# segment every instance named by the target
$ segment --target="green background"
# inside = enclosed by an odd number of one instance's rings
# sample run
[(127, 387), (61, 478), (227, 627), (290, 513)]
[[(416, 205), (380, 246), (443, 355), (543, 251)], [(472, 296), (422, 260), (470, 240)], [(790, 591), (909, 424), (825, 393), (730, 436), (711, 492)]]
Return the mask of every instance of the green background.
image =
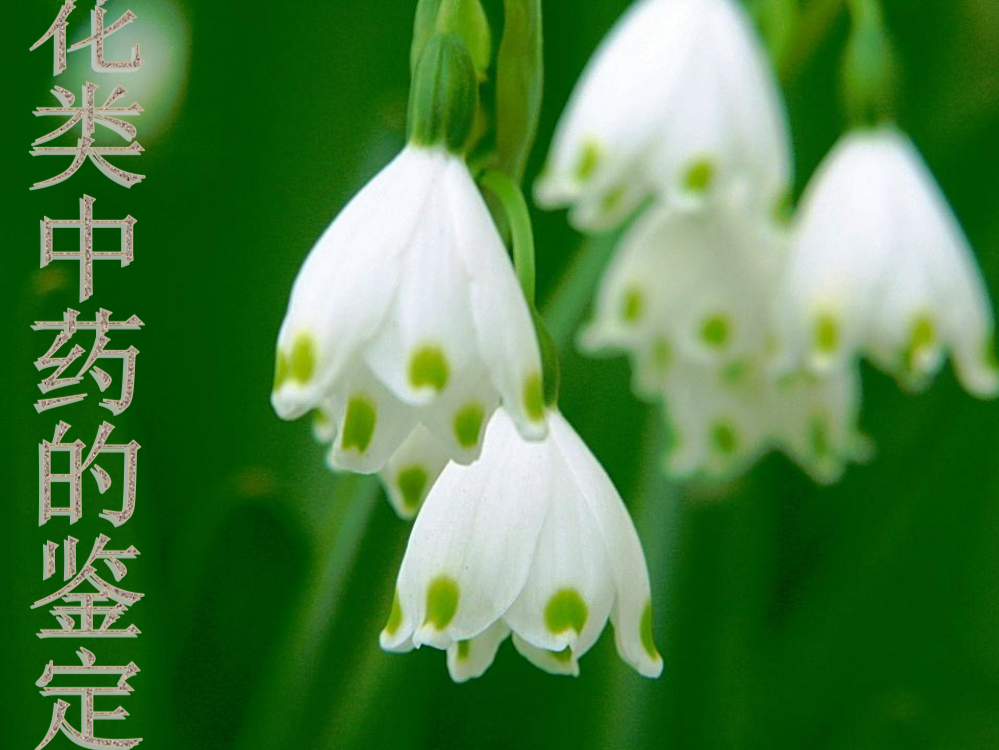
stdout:
[[(723, 487), (676, 487), (657, 472), (663, 436), (657, 411), (630, 396), (625, 362), (581, 360), (570, 343), (611, 243), (581, 243), (560, 214), (536, 214), (540, 293), (564, 353), (563, 409), (611, 474), (632, 510), (649, 558), (664, 676), (650, 683), (623, 666), (607, 632), (573, 679), (543, 675), (505, 645), (486, 677), (461, 687), (450, 683), (443, 654), (428, 648), (406, 656), (383, 654), (377, 643), (409, 527), (393, 515), (374, 480), (329, 475), (306, 423), (281, 423), (268, 406), (274, 343), (294, 274), (314, 241), (345, 201), (403, 145), (412, 2), (263, 3), (115, 0), (107, 6), (110, 21), (130, 7), (140, 18), (107, 43), (113, 60), (139, 39), (147, 65), (132, 77), (95, 74), (84, 51), (70, 54), (68, 72), (53, 80), (50, 47), (26, 52), (58, 12), (57, 0), (5, 8), (5, 116), (0, 123), (3, 331), (0, 556), (6, 582), (0, 626), (0, 748), (33, 748), (48, 727), (52, 704), (33, 685), (48, 660), (73, 665), (75, 646), (91, 647), (101, 664), (138, 663), (126, 723), (98, 722), (106, 736), (144, 736), (143, 748), (823, 748), (999, 748), (999, 404), (976, 402), (960, 390), (949, 371), (923, 396), (904, 395), (886, 377), (866, 370), (862, 426), (878, 441), (878, 458), (829, 490), (815, 487), (783, 458), (770, 457), (739, 481)], [(994, 300), (999, 296), (999, 4), (993, 0), (885, 0), (903, 71), (899, 123), (913, 136), (949, 196), (977, 252)], [(112, 347), (139, 349), (136, 401), (115, 423), (112, 442), (140, 442), (137, 514), (118, 530), (96, 516), (120, 494), (121, 458), (99, 460), (117, 482), (104, 497), (84, 478), (84, 520), (70, 528), (64, 517), (37, 528), (37, 445), (63, 418), (89, 446), (104, 413), (92, 381), (87, 402), (38, 415), (35, 360), (51, 345), (51, 335), (29, 330), (33, 320), (57, 320), (69, 306), (92, 318), (99, 306), (146, 322), (144, 331), (112, 335)], [(33, 633), (55, 622), (29, 605), (61, 585), (61, 577), (41, 581), (38, 547), (74, 534), (83, 558), (103, 530), (117, 549), (133, 544), (142, 552), (121, 585), (148, 595), (126, 618), (144, 632), (138, 639), (113, 642), (38, 640)], [(126, 191), (88, 165), (64, 184), (34, 193), (27, 187), (62, 170), (67, 158), (29, 157), (30, 142), (62, 121), (30, 117), (35, 106), (54, 106), (53, 82), (76, 92), (89, 79), (106, 94), (120, 81), (147, 110), (135, 122), (145, 154), (117, 163), (149, 177)], [(783, 79), (794, 131), (799, 190), (843, 128), (836, 69), (848, 25), (841, 1), (808, 0)], [(536, 174), (559, 112), (591, 51), (627, 3), (545, 0), (546, 100), (529, 176)], [(77, 269), (65, 260), (39, 271), (37, 222), (44, 216), (75, 219), (83, 192), (95, 196), (97, 218), (137, 217), (135, 264), (97, 263), (95, 297), (77, 302)], [(86, 37), (88, 0), (72, 16), (71, 41)], [(114, 249), (115, 234), (100, 229), (96, 249)], [(73, 246), (77, 236), (62, 229), (56, 242)], [(93, 334), (76, 334), (88, 350)]]

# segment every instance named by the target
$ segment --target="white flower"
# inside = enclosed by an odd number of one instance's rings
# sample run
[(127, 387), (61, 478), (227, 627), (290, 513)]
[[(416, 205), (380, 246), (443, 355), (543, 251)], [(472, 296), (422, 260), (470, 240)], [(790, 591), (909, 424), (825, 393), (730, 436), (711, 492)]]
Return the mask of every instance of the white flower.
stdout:
[(552, 207), (571, 206), (570, 221), (582, 230), (614, 227), (650, 195), (664, 190), (669, 199), (701, 199), (711, 188), (735, 193), (768, 211), (785, 198), (791, 178), (791, 158), (788, 128), (781, 98), (764, 51), (743, 9), (734, 0), (638, 0), (624, 15), (590, 61), (559, 123), (547, 166), (535, 192), (539, 203)]
[(871, 450), (869, 442), (858, 430), (860, 399), (859, 377), (853, 368), (821, 378), (802, 375), (776, 378), (764, 364), (752, 361), (740, 368), (721, 370), (680, 361), (671, 365), (662, 392), (671, 441), (665, 468), (676, 476), (716, 480), (730, 478), (743, 471), (771, 450), (782, 450), (818, 483), (830, 483), (839, 479), (848, 463), (866, 460)]
[(951, 351), (959, 380), (969, 392), (982, 397), (996, 395), (999, 384), (994, 356), (993, 319), (987, 292), (966, 239), (947, 202), (912, 143), (893, 127), (855, 132), (845, 137), (825, 160), (806, 191), (794, 237), (790, 265), (782, 294), (780, 319), (788, 367), (803, 361), (814, 373), (846, 368), (861, 352), (913, 389), (926, 386)]
[(606, 350), (629, 352), (634, 362), (636, 391), (645, 395), (658, 395), (671, 362), (678, 358), (716, 367), (743, 367), (748, 359), (761, 358), (770, 344), (772, 295), (786, 263), (786, 238), (775, 222), (727, 201), (721, 201), (709, 212), (692, 212), (661, 205), (650, 209), (626, 233), (599, 287), (595, 317), (579, 337), (582, 347), (592, 354)]
[(559, 411), (548, 411), (549, 434), (543, 442), (524, 441), (503, 409), (498, 409), (487, 427), (481, 459), (470, 466), (449, 464), (432, 489), (414, 525), (400, 571), (391, 616), (380, 637), (383, 648), (401, 652), (426, 644), (447, 650), (450, 675), (459, 682), (482, 674), (491, 663), (498, 647), (512, 631), (515, 647), (527, 658), (548, 672), (578, 674), (578, 659), (596, 642), (608, 618), (614, 623), (618, 653), (644, 676), (659, 676), (663, 663), (653, 641), (649, 578), (641, 545), (628, 513), (606, 473)]
[[(540, 357), (532, 320), (501, 238), (462, 158), (440, 149), (409, 145), (352, 199), (316, 244), (296, 279), (279, 338), (273, 406), (282, 418), (291, 419), (318, 408), (322, 435), (333, 441), (328, 461), (335, 467), (369, 474), (382, 469), (419, 424), (434, 436), (447, 456), (463, 463), (477, 458), (483, 426), (501, 399), (524, 436), (536, 440), (545, 435)], [(427, 476), (439, 470), (440, 456), (433, 449), (425, 455)], [(406, 468), (401, 456), (390, 473)]]

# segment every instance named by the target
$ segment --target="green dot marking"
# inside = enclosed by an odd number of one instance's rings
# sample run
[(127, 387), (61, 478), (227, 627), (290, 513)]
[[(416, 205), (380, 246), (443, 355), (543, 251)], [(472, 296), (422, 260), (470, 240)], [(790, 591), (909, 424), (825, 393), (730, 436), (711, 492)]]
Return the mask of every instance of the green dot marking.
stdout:
[(572, 659), (573, 654), (570, 647), (566, 647), (560, 651), (551, 651), (549, 652), (555, 661), (561, 664), (568, 664)]
[(834, 353), (839, 347), (840, 343), (840, 327), (837, 318), (833, 315), (829, 313), (822, 313), (816, 318), (814, 326), (814, 342), (816, 350), (821, 354), (830, 355)]
[(483, 407), (476, 402), (470, 402), (460, 409), (455, 415), (453, 425), (454, 434), (459, 445), (466, 449), (470, 449), (477, 445), (479, 440), (481, 429), (485, 416)]
[(542, 421), (544, 417), (544, 403), (542, 381), (540, 371), (528, 376), (524, 383), (523, 394), (523, 405), (529, 419), (536, 422)]
[(419, 465), (413, 465), (401, 469), (396, 476), (396, 484), (401, 496), (403, 505), (409, 510), (414, 511), (419, 508), (424, 496), (429, 480), (429, 475), (425, 468)]
[(359, 453), (363, 453), (368, 449), (374, 433), (377, 420), (377, 410), (373, 401), (364, 395), (356, 395), (349, 399), (341, 439), (341, 448), (345, 450), (356, 449)]
[(601, 198), (601, 208), (603, 213), (610, 214), (617, 210), (622, 203), (626, 194), (626, 188), (623, 186), (616, 186), (607, 191)]
[(739, 445), (738, 435), (732, 425), (726, 422), (720, 422), (714, 425), (711, 435), (713, 444), (717, 451), (726, 456), (731, 456), (737, 452)]
[(624, 321), (628, 323), (635, 323), (639, 321), (643, 314), (645, 306), (645, 300), (642, 292), (639, 288), (632, 287), (626, 291), (622, 300), (621, 311), (621, 316)]
[(457, 641), (457, 659), (460, 661), (465, 661), (470, 657), (471, 647), (471, 640)]
[(663, 338), (657, 338), (654, 343), (652, 349), (653, 360), (658, 371), (662, 373), (667, 371), (672, 360), (672, 349), (668, 341)]
[(299, 333), (292, 345), (289, 364), (290, 378), (302, 384), (308, 383), (314, 374), (316, 361), (314, 341), (308, 333)]
[(390, 636), (394, 635), (402, 623), (403, 615), (398, 589), (394, 594), (393, 600), (389, 616), (385, 626), (384, 631)]
[(715, 177), (715, 168), (714, 164), (710, 159), (702, 158), (692, 163), (688, 169), (684, 177), (684, 185), (687, 190), (691, 192), (703, 193), (710, 189)]
[(576, 167), (576, 178), (581, 182), (589, 179), (594, 173), (599, 165), (601, 159), (600, 148), (597, 142), (590, 140), (585, 143), (579, 157)]
[(558, 591), (550, 599), (545, 610), (545, 619), (547, 627), (553, 634), (559, 634), (571, 629), (578, 635), (583, 631), (588, 615), (587, 606), (579, 594), (575, 589), (567, 588)]
[(832, 453), (828, 419), (824, 414), (815, 414), (812, 418), (810, 428), (810, 440), (813, 452), (816, 457), (821, 459), (826, 458)]
[(273, 386), (273, 390), (276, 391), (285, 383), (289, 375), (289, 368), (288, 361), (283, 352), (279, 349), (276, 356), (275, 373)]
[(426, 618), (425, 622), (430, 624), (440, 631), (447, 627), (453, 619), (457, 610), (459, 599), (459, 588), (457, 583), (448, 576), (439, 576), (433, 580), (427, 590), (426, 603)]
[(640, 634), (641, 642), (648, 656), (655, 661), (659, 660), (661, 657), (654, 641), (653, 626), (652, 605), (650, 600), (646, 605), (643, 611), (640, 622)]
[(719, 348), (723, 347), (728, 343), (731, 331), (730, 323), (728, 317), (722, 314), (714, 314), (709, 316), (703, 321), (701, 329), (701, 338), (709, 345), (715, 348)]
[(916, 357), (923, 351), (932, 348), (936, 342), (936, 328), (933, 321), (929, 316), (921, 315), (914, 320), (911, 327), (907, 356), (907, 362), (910, 368), (914, 366)]
[(429, 387), (439, 392), (443, 390), (447, 384), (449, 376), (449, 368), (447, 359), (442, 349), (436, 346), (424, 346), (414, 352), (410, 360), (409, 373), (410, 384), (415, 388)]

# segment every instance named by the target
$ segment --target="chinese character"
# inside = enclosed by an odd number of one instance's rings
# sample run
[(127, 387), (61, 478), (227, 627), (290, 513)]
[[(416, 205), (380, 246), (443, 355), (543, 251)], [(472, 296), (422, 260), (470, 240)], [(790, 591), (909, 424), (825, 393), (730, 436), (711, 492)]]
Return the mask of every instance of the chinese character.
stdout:
[[(53, 442), (42, 440), (39, 452), (40, 483), (39, 498), (39, 527), (48, 522), (52, 516), (63, 515), (69, 516), (71, 525), (82, 517), (82, 474), (101, 453), (124, 453), (124, 481), (122, 511), (104, 510), (100, 517), (108, 519), (116, 528), (126, 522), (134, 512), (136, 499), (137, 453), (140, 447), (136, 440), (124, 445), (107, 445), (106, 441), (115, 427), (105, 421), (99, 429), (93, 445), (84, 463), (83, 456), (84, 443), (78, 439), (72, 443), (62, 443), (62, 439), (71, 426), (61, 420), (56, 427)], [(52, 507), (52, 483), (69, 483), (70, 489), (70, 504), (66, 507)], [(111, 476), (95, 463), (90, 470), (98, 484), (98, 490), (102, 495), (112, 484)], [(54, 453), (70, 453), (70, 473), (53, 473), (52, 457)]]
[[(45, 328), (56, 329), (60, 331), (50, 349), (35, 361), (36, 369), (41, 370), (56, 367), (55, 371), (38, 385), (42, 393), (80, 383), (88, 369), (103, 393), (111, 384), (112, 377), (94, 364), (99, 359), (122, 359), (123, 381), (120, 399), (103, 399), (100, 406), (108, 409), (115, 415), (122, 413), (130, 405), (134, 395), (136, 358), (139, 352), (134, 346), (124, 349), (106, 349), (111, 340), (106, 335), (112, 326), (125, 330), (138, 330), (145, 324), (135, 315), (123, 322), (110, 322), (111, 311), (100, 309), (93, 322), (77, 320), (78, 312), (69, 308), (64, 315), (63, 321), (37, 321), (31, 328), (36, 331)], [(88, 358), (74, 377), (60, 377), (67, 368), (84, 353), (83, 347), (76, 345), (63, 357), (54, 356), (61, 347), (70, 341), (78, 328), (95, 328), (95, 344)], [(86, 393), (40, 400), (35, 405), (35, 410), (39, 412), (81, 401), (86, 397)]]
[(75, 0), (66, 0), (55, 20), (43, 37), (30, 47), (29, 51), (33, 51), (50, 39), (54, 39), (54, 75), (59, 76), (67, 67), (67, 53), (88, 46), (92, 47), (92, 67), (97, 73), (112, 70), (123, 73), (135, 72), (144, 62), (140, 55), (138, 43), (133, 46), (130, 62), (109, 62), (104, 60), (104, 40), (137, 18), (129, 9), (110, 27), (104, 28), (104, 17), (106, 12), (102, 6), (107, 0), (97, 0), (96, 8), (91, 13), (91, 24), (92, 36), (67, 48), (66, 32), (68, 17), (75, 8)]
[[(99, 86), (88, 82), (83, 86), (84, 107), (73, 107), (75, 96), (67, 90), (57, 86), (52, 91), (63, 107), (36, 107), (35, 116), (71, 115), (71, 119), (55, 130), (35, 140), (30, 155), (76, 155), (70, 167), (55, 177), (34, 184), (31, 190), (46, 188), (62, 182), (74, 174), (88, 157), (108, 177), (127, 188), (139, 183), (146, 176), (128, 172), (112, 165), (103, 158), (102, 154), (108, 153), (123, 156), (139, 156), (144, 150), (137, 141), (126, 147), (94, 146), (93, 136), (97, 123), (116, 132), (127, 141), (132, 141), (137, 132), (134, 126), (124, 121), (107, 115), (112, 113), (122, 116), (137, 116), (144, 111), (137, 102), (127, 107), (115, 107), (109, 106), (128, 92), (121, 85), (117, 86), (102, 107), (95, 107), (95, 93)], [(77, 141), (77, 147), (64, 146), (44, 147), (37, 145), (54, 139), (68, 132), (77, 124), (82, 122), (84, 136)]]
[[(80, 264), (80, 303), (88, 299), (93, 295), (93, 261), (105, 259), (118, 259), (122, 268), (128, 265), (134, 260), (134, 226), (138, 221), (129, 215), (120, 220), (95, 220), (93, 216), (93, 205), (96, 199), (85, 194), (80, 201), (80, 219), (54, 220), (44, 216), (40, 223), (41, 235), (41, 269), (47, 266), (55, 259), (71, 259), (78, 260)], [(101, 228), (119, 229), (122, 249), (116, 251), (107, 251), (95, 252), (93, 248), (93, 230)], [(77, 228), (80, 232), (80, 249), (72, 251), (54, 251), (54, 232), (55, 228)]]
[[(97, 539), (83, 570), (77, 573), (75, 555), (77, 539), (70, 537), (66, 540), (64, 567), (65, 577), (70, 582), (57, 591), (31, 605), (33, 610), (61, 599), (66, 603), (80, 602), (71, 606), (57, 606), (49, 611), (60, 625), (60, 629), (41, 629), (38, 638), (69, 637), (134, 638), (141, 632), (134, 624), (120, 630), (111, 627), (128, 609), (142, 598), (145, 594), (129, 591), (106, 582), (98, 576), (93, 564), (102, 558), (118, 583), (128, 574), (122, 559), (133, 559), (140, 554), (133, 545), (126, 550), (105, 550), (109, 538), (102, 534)], [(55, 573), (55, 558), (59, 544), (49, 541), (43, 546), (43, 580)], [(86, 579), (98, 590), (91, 593), (74, 592)], [(107, 606), (100, 605), (110, 599), (117, 603)], [(95, 616), (102, 618), (99, 626), (95, 624)], [(74, 619), (74, 615), (80, 618), (79, 627)]]
[[(71, 740), (79, 746), (91, 748), (132, 748), (141, 742), (143, 738), (129, 739), (103, 739), (94, 736), (94, 720), (123, 719), (129, 715), (120, 705), (115, 711), (98, 711), (94, 709), (94, 697), (129, 695), (134, 689), (126, 682), (141, 670), (132, 662), (123, 667), (105, 666), (95, 667), (96, 656), (85, 647), (76, 652), (83, 666), (55, 666), (51, 659), (36, 684), (44, 689), (40, 691), (43, 696), (69, 696), (80, 695), (82, 699), (81, 730), (75, 729), (65, 717), (71, 703), (58, 699), (53, 708), (52, 722), (46, 734), (35, 750), (40, 750), (50, 743), (60, 729)], [(121, 675), (115, 687), (49, 687), (54, 675), (91, 675)]]

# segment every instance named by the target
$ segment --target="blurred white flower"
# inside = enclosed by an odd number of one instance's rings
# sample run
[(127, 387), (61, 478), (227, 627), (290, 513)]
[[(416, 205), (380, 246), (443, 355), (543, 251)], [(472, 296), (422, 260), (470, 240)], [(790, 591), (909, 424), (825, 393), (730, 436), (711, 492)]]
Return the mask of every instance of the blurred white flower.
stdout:
[[(466, 463), (478, 457), (483, 427), (501, 399), (525, 438), (538, 439), (545, 435), (540, 356), (532, 319), (500, 236), (462, 158), (439, 147), (422, 147), (410, 144), (350, 201), (313, 248), (297, 277), (278, 340), (276, 378), (271, 402), (281, 418), (292, 419), (319, 409), (317, 434), (333, 441), (328, 460), (333, 467), (365, 473), (380, 471), (420, 424), (449, 458)], [(417, 456), (430, 481), (439, 468), (440, 457), (434, 450), (408, 447), (408, 455)], [(389, 471), (400, 499), (408, 493), (397, 481), (407, 465), (403, 454)], [(418, 484), (409, 473), (409, 493)]]
[(951, 352), (959, 380), (969, 392), (983, 398), (996, 395), (999, 385), (994, 349), (994, 324), (987, 292), (968, 243), (947, 202), (911, 141), (896, 129), (885, 127), (854, 132), (844, 137), (825, 160), (806, 191), (794, 233), (789, 268), (780, 298), (780, 322), (786, 368), (804, 363), (812, 372), (824, 373), (850, 366), (863, 353), (911, 389), (926, 387)]
[(546, 169), (536, 187), (537, 202), (548, 207), (571, 206), (570, 221), (580, 229), (597, 230), (616, 226), (650, 195), (664, 193), (669, 200), (690, 204), (718, 192), (733, 193), (769, 213), (787, 196), (792, 168), (789, 132), (779, 90), (762, 47), (744, 10), (734, 0), (638, 0), (619, 21), (590, 61), (557, 128)]
[(715, 367), (738, 367), (748, 359), (762, 356), (770, 342), (772, 295), (786, 262), (786, 233), (771, 219), (726, 201), (721, 201), (708, 212), (692, 212), (661, 205), (650, 208), (625, 234), (601, 282), (593, 321), (583, 330), (579, 341), (587, 352), (624, 351), (633, 359), (636, 392), (658, 396), (671, 363), (677, 358)]
[(608, 476), (566, 420), (555, 409), (548, 412), (549, 434), (542, 442), (525, 442), (504, 409), (496, 410), (487, 428), (481, 459), (469, 467), (449, 463), (432, 489), (414, 525), (400, 571), (392, 611), (380, 638), (384, 649), (403, 652), (426, 644), (447, 650), (450, 676), (458, 682), (481, 675), (490, 665), (500, 644), (512, 631), (515, 648), (536, 665), (552, 673), (578, 674), (578, 659), (595, 643), (609, 618), (613, 622), (619, 655), (644, 676), (659, 676), (663, 663), (653, 641), (649, 578), (641, 544), (628, 513)]

